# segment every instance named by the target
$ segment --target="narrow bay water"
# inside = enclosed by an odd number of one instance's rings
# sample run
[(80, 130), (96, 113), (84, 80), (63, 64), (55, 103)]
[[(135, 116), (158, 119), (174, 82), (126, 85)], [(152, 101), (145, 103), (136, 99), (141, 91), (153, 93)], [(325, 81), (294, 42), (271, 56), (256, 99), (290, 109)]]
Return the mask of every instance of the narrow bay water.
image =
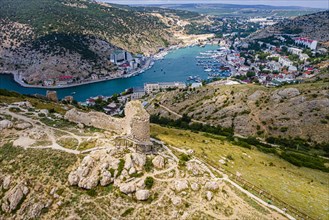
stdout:
[[(94, 83), (67, 88), (55, 89), (51, 89), (57, 91), (59, 99), (72, 94), (77, 101), (84, 101), (88, 98), (100, 95), (109, 96), (118, 93), (123, 92), (125, 89), (130, 88), (143, 87), (144, 83), (167, 82), (186, 82), (187, 78), (192, 75), (193, 76), (199, 75), (203, 79), (207, 79), (207, 73), (204, 72), (202, 67), (196, 65), (196, 57), (202, 52), (209, 50), (214, 50), (218, 48), (217, 46), (209, 45), (203, 48), (195, 46), (195, 47), (182, 48), (177, 50), (172, 51), (162, 60), (155, 61), (154, 67), (137, 76)], [(11, 90), (24, 94), (40, 94), (45, 95), (47, 89), (35, 88), (26, 88), (21, 86), (14, 81), (12, 75), (0, 74), (0, 88)]]

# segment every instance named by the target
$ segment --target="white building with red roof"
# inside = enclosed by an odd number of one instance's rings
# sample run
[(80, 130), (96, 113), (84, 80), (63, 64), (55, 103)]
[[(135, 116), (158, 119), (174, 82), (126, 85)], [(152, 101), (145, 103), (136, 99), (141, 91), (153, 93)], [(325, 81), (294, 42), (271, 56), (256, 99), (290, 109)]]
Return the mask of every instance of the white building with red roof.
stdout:
[(301, 45), (308, 47), (313, 50), (315, 50), (317, 46), (318, 41), (312, 40), (308, 38), (302, 37), (296, 37), (298, 38), (294, 38), (295, 43)]

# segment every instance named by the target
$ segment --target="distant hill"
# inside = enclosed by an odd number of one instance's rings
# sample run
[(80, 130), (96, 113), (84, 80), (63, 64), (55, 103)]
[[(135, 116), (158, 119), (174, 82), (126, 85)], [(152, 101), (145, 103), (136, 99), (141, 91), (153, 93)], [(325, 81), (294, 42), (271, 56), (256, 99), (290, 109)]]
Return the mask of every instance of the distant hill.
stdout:
[(329, 34), (328, 30), (329, 24), (329, 10), (325, 11), (307, 15), (297, 17), (290, 20), (285, 20), (263, 30), (261, 30), (250, 36), (251, 39), (258, 39), (270, 36), (274, 34), (297, 34), (303, 37), (307, 37), (321, 42), (325, 42), (329, 41)]
[(295, 6), (281, 6), (259, 5), (250, 5), (228, 4), (219, 4), (201, 3), (196, 4), (170, 4), (154, 5), (154, 6), (179, 10), (185, 10), (198, 13), (214, 15), (219, 16), (239, 17), (262, 16), (284, 16), (288, 17), (293, 16), (298, 16), (313, 13), (321, 10), (318, 9), (310, 8)]

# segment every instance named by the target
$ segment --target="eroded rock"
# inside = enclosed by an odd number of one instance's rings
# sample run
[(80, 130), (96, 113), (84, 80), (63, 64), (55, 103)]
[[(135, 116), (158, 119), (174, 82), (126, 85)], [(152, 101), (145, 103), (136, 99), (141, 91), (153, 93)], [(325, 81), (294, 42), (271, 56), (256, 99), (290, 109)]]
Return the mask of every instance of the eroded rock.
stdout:
[(174, 180), (173, 184), (174, 184), (175, 191), (180, 192), (184, 190), (188, 189), (188, 181), (186, 180)]
[(3, 199), (2, 207), (2, 211), (7, 212), (5, 213), (13, 212), (17, 207), (24, 199), (25, 197), (29, 192), (29, 190), (25, 184), (21, 183), (19, 183), (12, 189), (8, 191), (5, 195)]
[(155, 168), (159, 169), (163, 169), (165, 166), (165, 159), (161, 156), (159, 155), (155, 157), (152, 161), (153, 164)]
[(150, 197), (150, 191), (148, 190), (138, 190), (135, 195), (137, 200), (141, 201), (145, 201), (146, 200)]

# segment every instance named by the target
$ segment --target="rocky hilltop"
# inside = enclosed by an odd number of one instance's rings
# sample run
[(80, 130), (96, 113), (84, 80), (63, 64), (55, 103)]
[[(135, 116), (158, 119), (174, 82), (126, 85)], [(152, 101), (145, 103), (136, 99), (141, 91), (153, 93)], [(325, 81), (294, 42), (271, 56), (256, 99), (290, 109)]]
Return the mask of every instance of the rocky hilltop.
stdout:
[[(252, 195), (234, 182), (225, 174), (216, 168), (212, 168), (194, 156), (194, 150), (175, 149), (169, 148), (159, 140), (152, 140), (152, 149), (147, 152), (142, 152), (135, 148), (136, 143), (125, 137), (117, 131), (110, 129), (106, 130), (64, 120), (64, 116), (72, 106), (59, 104), (11, 93), (5, 92), (0, 101), (0, 166), (0, 219), (57, 219), (61, 218), (74, 219), (149, 219), (222, 219), (226, 218), (249, 219), (284, 219), (292, 217), (275, 206), (268, 204), (261, 199)], [(136, 102), (128, 104), (126, 117), (144, 119), (147, 113)], [(130, 112), (134, 112), (135, 108), (136, 115), (130, 116)]]
[(329, 35), (328, 31), (329, 21), (329, 10), (297, 17), (289, 20), (285, 20), (274, 25), (266, 28), (255, 33), (249, 36), (250, 39), (259, 39), (268, 37), (274, 34), (294, 34), (298, 35), (302, 37), (307, 37), (311, 39), (319, 41), (324, 43), (329, 41)]

